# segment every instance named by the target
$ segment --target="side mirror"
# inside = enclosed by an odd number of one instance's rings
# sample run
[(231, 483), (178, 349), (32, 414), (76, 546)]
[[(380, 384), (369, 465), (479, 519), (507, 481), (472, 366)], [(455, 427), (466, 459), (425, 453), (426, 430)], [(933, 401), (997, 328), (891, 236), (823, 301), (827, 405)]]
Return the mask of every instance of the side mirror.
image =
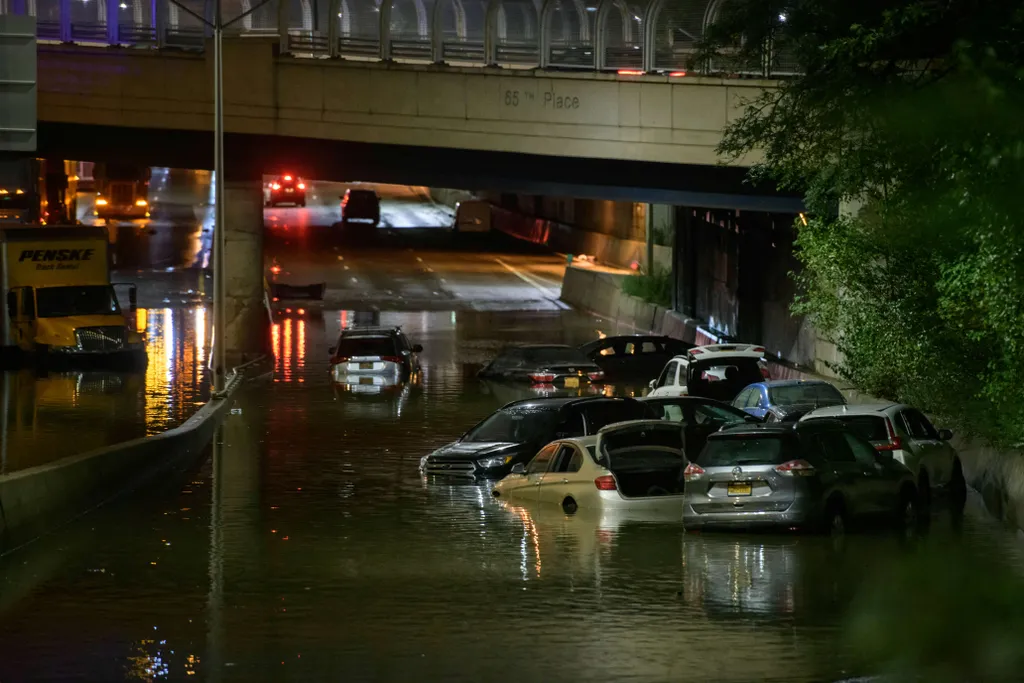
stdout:
[(939, 439), (943, 441), (950, 441), (953, 437), (953, 432), (948, 429), (940, 429), (938, 432)]
[(526, 475), (526, 468), (525, 464), (521, 463), (517, 463), (513, 465), (510, 471), (512, 474), (521, 475)]
[(333, 346), (329, 348), (328, 351), (331, 356), (333, 356), (336, 352), (337, 347)]
[(653, 379), (648, 383), (648, 387), (652, 390), (656, 389), (657, 387), (658, 380), (657, 379)]
[(423, 346), (420, 344), (413, 344), (411, 348), (412, 352), (417, 353), (419, 353), (423, 351)]

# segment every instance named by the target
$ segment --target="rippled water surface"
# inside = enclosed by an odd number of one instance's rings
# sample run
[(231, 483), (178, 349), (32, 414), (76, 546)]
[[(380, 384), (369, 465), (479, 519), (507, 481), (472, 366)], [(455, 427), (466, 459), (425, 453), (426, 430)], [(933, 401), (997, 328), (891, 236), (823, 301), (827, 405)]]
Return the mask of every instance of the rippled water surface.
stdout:
[[(379, 313), (380, 324), (399, 324), (425, 349), (420, 383), (375, 396), (338, 391), (327, 381), (327, 347), (348, 312), (331, 312), (278, 330), (276, 376), (245, 391), (198, 471), (115, 503), (3, 562), (0, 601), (0, 681), (56, 680), (359, 681), (529, 681), (562, 680), (656, 681), (816, 681), (841, 679), (857, 673), (839, 627), (871, 567), (907, 551), (899, 539), (882, 535), (852, 537), (840, 548), (825, 539), (796, 536), (686, 535), (675, 525), (625, 525), (583, 513), (569, 518), (556, 509), (511, 507), (491, 499), (485, 486), (423, 481), (417, 470), (418, 459), (522, 391), (479, 383), (474, 372), (505, 341), (516, 339), (574, 342), (594, 335), (594, 320), (571, 312), (499, 313)], [(923, 543), (1018, 559), (1018, 542), (972, 507), (960, 535), (941, 517)]]

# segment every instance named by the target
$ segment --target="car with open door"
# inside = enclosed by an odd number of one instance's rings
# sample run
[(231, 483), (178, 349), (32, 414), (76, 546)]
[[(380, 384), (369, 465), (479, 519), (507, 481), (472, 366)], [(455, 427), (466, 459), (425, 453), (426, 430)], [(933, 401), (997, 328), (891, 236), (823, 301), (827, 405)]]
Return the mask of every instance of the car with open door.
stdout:
[(438, 449), (421, 459), (420, 469), (425, 475), (487, 479), (504, 477), (515, 465), (527, 463), (543, 445), (555, 440), (596, 434), (601, 428), (616, 422), (646, 418), (650, 414), (644, 405), (634, 399), (596, 396), (584, 398), (554, 397), (526, 399), (507, 404), (487, 417), (469, 430), (457, 440)]
[(639, 379), (645, 382), (649, 378), (658, 374), (668, 361), (677, 356), (684, 354), (695, 345), (671, 337), (651, 335), (622, 335), (601, 338), (579, 346), (580, 351), (603, 370), (607, 379), (624, 380)]
[(649, 383), (649, 395), (654, 397), (691, 395), (729, 402), (744, 388), (770, 376), (764, 359), (765, 347), (748, 344), (715, 344), (693, 347), (683, 355), (677, 356), (667, 363), (658, 377)]
[(543, 447), (526, 465), (519, 464), (491, 490), (495, 497), (531, 503), (558, 505), (570, 515), (580, 509), (642, 509), (670, 511), (677, 521), (682, 518), (683, 474), (686, 466), (681, 429), (678, 424), (659, 420), (636, 420), (606, 426), (593, 436), (557, 440)]

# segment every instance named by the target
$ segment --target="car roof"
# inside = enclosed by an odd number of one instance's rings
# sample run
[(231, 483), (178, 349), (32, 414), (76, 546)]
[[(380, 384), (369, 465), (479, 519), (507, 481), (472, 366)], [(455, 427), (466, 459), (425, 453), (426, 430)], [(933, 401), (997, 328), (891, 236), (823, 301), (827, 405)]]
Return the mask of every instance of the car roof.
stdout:
[(636, 400), (643, 402), (648, 402), (652, 403), (657, 402), (689, 402), (705, 404), (709, 403), (719, 405), (730, 405), (721, 401), (701, 396), (690, 395), (676, 396), (649, 396), (637, 397)]
[(628, 397), (617, 397), (595, 396), (578, 397), (566, 396), (554, 396), (550, 397), (537, 397), (522, 399), (510, 402), (501, 407), (501, 410), (513, 407), (527, 407), (557, 409), (570, 405), (598, 402), (627, 402), (636, 400)]
[(372, 195), (376, 196), (376, 191), (371, 189), (355, 188), (350, 188), (346, 190), (346, 194), (357, 195)]
[(822, 407), (814, 410), (803, 416), (801, 420), (828, 418), (840, 418), (845, 416), (884, 415), (908, 408), (907, 404), (889, 403), (870, 403), (868, 404), (860, 404)]
[(718, 358), (762, 358), (765, 353), (765, 348), (759, 345), (749, 344), (710, 344), (712, 345), (695, 346), (689, 349), (686, 354), (676, 355), (672, 360), (697, 361), (714, 360)]
[(799, 431), (817, 430), (829, 426), (841, 428), (846, 427), (839, 420), (829, 419), (820, 419), (811, 421), (778, 422), (766, 423), (742, 423), (734, 425), (727, 425), (717, 432), (712, 434), (707, 438), (742, 437), (747, 436), (751, 437), (781, 435), (791, 435)]
[(372, 326), (366, 326), (364, 327), (349, 327), (341, 329), (341, 336), (389, 336), (401, 333), (401, 328), (397, 326), (392, 327)]
[(765, 386), (769, 388), (786, 386), (807, 385), (821, 385), (836, 386), (829, 381), (822, 379), (812, 379), (790, 379), (770, 380), (758, 383), (757, 384)]

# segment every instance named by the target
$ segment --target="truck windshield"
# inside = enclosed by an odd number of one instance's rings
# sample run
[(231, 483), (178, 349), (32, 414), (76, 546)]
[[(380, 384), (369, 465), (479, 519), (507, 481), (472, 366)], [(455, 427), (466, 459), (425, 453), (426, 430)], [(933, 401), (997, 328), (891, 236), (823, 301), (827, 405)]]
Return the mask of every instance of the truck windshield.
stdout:
[(36, 290), (37, 308), (37, 315), (42, 318), (68, 317), (72, 316), (121, 314), (120, 308), (112, 287), (108, 285), (98, 285), (96, 286), (69, 286), (41, 288)]

